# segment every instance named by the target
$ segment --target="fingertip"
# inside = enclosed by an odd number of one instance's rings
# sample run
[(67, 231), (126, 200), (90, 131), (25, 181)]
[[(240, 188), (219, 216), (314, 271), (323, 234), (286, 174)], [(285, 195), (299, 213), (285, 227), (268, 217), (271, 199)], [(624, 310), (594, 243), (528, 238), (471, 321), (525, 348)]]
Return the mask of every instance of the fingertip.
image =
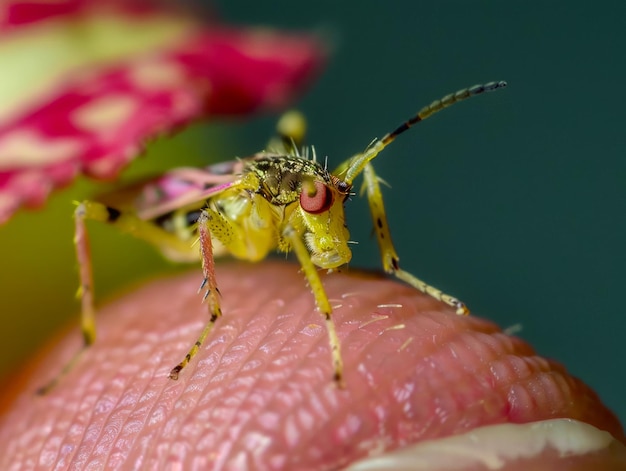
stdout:
[[(499, 423), (530, 423), (564, 416), (587, 422), (623, 440), (622, 426), (591, 390), (557, 364), (537, 356), (530, 346), (501, 332), (494, 324), (475, 317), (458, 317), (453, 309), (400, 283), (364, 273), (321, 275), (331, 303), (344, 362), (342, 384), (335, 381), (325, 321), (315, 308), (313, 298), (297, 266), (273, 262), (260, 264), (221, 264), (217, 270), (224, 314), (189, 365), (178, 371), (177, 366), (208, 320), (208, 312), (196, 292), (200, 275), (196, 272), (154, 281), (101, 308), (97, 316), (98, 340), (59, 384), (44, 397), (35, 397), (34, 391), (55, 375), (81, 346), (77, 328), (56, 347), (39, 356), (24, 378), (0, 427), (0, 469), (9, 457), (35, 461), (58, 456), (67, 449), (66, 462), (103, 464), (113, 452), (121, 463), (151, 462), (166, 459), (184, 467), (213, 457), (225, 466), (236, 464), (237, 456), (253, 454), (263, 463), (284, 463), (284, 468), (344, 466), (373, 452), (381, 453)], [(261, 453), (257, 449), (259, 436), (266, 444)], [(170, 377), (176, 369), (178, 381)]]

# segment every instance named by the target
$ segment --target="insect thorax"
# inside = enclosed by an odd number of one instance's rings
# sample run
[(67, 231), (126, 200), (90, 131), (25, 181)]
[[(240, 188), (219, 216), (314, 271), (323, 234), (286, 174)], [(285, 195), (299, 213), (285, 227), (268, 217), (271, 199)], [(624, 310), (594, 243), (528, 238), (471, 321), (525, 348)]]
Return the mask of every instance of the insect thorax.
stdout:
[(291, 155), (262, 154), (249, 161), (243, 173), (253, 173), (258, 179), (259, 184), (257, 193), (263, 196), (270, 203), (276, 205), (286, 205), (298, 201), (303, 183), (306, 179), (320, 181), (332, 186), (333, 182), (330, 173), (314, 160), (310, 160), (299, 156)]

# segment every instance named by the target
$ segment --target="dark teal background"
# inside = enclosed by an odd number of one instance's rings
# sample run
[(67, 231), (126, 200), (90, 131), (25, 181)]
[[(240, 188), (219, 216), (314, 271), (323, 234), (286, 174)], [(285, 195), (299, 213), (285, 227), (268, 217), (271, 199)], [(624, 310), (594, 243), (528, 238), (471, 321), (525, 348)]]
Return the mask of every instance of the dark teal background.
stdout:
[[(310, 120), (309, 142), (333, 164), (360, 150), (431, 100), (474, 83), (504, 79), (510, 83), (507, 89), (460, 104), (419, 125), (388, 148), (375, 162), (377, 170), (393, 187), (385, 191), (392, 231), (404, 268), (466, 301), (475, 313), (506, 327), (520, 323), (523, 330), (518, 334), (534, 345), (540, 354), (559, 360), (575, 375), (590, 383), (624, 422), (626, 418), (625, 330), (626, 200), (626, 2), (552, 2), (524, 1), (494, 2), (442, 1), (435, 2), (327, 1), (310, 2), (222, 0), (217, 8), (228, 21), (320, 30), (330, 38), (335, 47), (327, 72), (299, 104)], [(359, 200), (348, 209), (349, 226), (356, 245), (351, 267), (379, 267), (365, 203)], [(239, 153), (254, 152), (273, 126), (272, 118), (237, 131), (242, 137)]]

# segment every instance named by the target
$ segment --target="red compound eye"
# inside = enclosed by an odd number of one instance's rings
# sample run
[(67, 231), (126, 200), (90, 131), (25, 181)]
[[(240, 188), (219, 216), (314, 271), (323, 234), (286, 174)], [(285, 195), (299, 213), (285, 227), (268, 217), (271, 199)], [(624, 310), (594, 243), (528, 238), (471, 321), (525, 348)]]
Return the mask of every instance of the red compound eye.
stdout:
[(333, 201), (333, 196), (329, 187), (322, 182), (316, 181), (313, 184), (314, 191), (312, 195), (311, 193), (305, 184), (300, 195), (300, 204), (303, 210), (311, 214), (319, 214), (329, 209)]

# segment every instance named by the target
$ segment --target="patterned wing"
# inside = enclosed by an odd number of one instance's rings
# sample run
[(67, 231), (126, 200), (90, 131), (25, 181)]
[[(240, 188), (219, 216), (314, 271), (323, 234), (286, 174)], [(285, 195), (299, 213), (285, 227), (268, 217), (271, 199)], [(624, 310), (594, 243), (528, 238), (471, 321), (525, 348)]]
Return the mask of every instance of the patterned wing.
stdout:
[(177, 209), (214, 196), (238, 183), (244, 163), (240, 161), (233, 161), (218, 164), (204, 168), (180, 168), (174, 169), (152, 180), (143, 183), (133, 201), (133, 206), (139, 217), (146, 220), (155, 218)]

